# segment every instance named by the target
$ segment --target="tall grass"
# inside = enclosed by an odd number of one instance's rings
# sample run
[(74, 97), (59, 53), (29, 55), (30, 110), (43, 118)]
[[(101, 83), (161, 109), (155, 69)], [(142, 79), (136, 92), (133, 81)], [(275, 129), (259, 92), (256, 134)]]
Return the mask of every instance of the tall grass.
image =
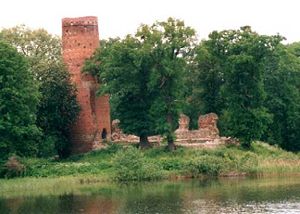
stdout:
[(0, 179), (0, 197), (2, 198), (18, 196), (30, 196), (53, 195), (57, 195), (73, 193), (74, 194), (78, 193), (82, 194), (86, 188), (92, 188), (97, 189), (98, 185), (105, 186), (112, 186), (112, 183), (108, 182), (101, 177), (93, 175), (86, 176), (84, 175), (79, 175), (75, 176), (63, 176), (52, 178), (40, 178), (32, 177), (9, 179)]

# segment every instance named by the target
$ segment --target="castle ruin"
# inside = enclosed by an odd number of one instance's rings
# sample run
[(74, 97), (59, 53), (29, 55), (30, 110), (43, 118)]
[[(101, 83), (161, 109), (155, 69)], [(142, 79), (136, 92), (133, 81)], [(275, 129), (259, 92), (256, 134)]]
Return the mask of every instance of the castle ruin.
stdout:
[[(121, 142), (135, 143), (140, 141), (137, 136), (124, 134), (118, 127), (120, 121), (114, 120), (111, 128), (110, 108), (108, 95), (102, 96), (95, 96), (100, 85), (95, 77), (87, 73), (82, 73), (82, 68), (86, 59), (91, 57), (100, 44), (99, 43), (98, 24), (97, 17), (91, 16), (86, 17), (70, 18), (62, 18), (62, 35), (63, 59), (70, 74), (71, 81), (77, 87), (77, 100), (81, 108), (78, 119), (74, 124), (71, 131), (72, 153), (81, 153), (104, 147), (102, 143), (105, 139), (116, 143)], [(220, 137), (217, 125), (218, 118), (216, 114), (211, 113), (209, 114), (200, 116), (198, 122), (198, 130), (189, 130), (189, 118), (185, 115), (181, 115), (179, 121), (179, 128), (175, 131), (176, 139), (176, 143), (183, 146), (208, 147), (214, 147), (222, 144), (235, 142), (230, 138)], [(163, 138), (160, 136), (149, 136), (149, 142), (159, 144)]]
[(109, 96), (107, 95), (98, 97), (96, 94), (99, 84), (95, 78), (89, 74), (81, 72), (85, 60), (90, 57), (99, 46), (98, 22), (97, 17), (91, 16), (86, 17), (70, 18), (62, 18), (62, 37), (63, 59), (71, 76), (71, 80), (75, 85), (77, 89), (77, 100), (81, 109), (78, 119), (73, 126), (71, 131), (72, 153), (80, 153), (89, 151), (96, 148), (101, 147), (101, 142), (105, 139), (110, 139), (111, 128), (110, 121), (110, 115)]

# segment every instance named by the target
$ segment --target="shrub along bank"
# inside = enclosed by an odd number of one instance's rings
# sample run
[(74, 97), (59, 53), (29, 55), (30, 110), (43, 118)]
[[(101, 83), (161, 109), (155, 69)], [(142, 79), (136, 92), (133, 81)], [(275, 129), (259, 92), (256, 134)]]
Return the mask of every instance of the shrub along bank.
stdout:
[[(282, 149), (263, 143), (255, 142), (249, 150), (245, 150), (238, 146), (222, 147), (215, 149), (195, 149), (179, 147), (178, 149), (172, 152), (167, 151), (164, 147), (158, 147), (143, 151), (139, 150), (132, 145), (128, 146), (116, 145), (117, 144), (108, 145), (106, 149), (91, 152), (86, 154), (76, 155), (64, 160), (33, 158), (18, 158), (15, 164), (21, 164), (21, 167), (12, 167), (8, 164), (2, 165), (1, 172), (1, 177), (12, 177), (16, 176), (25, 177), (56, 177), (72, 175), (73, 176), (96, 177), (100, 180), (133, 181), (153, 180), (184, 177), (223, 176), (238, 176), (242, 175), (259, 176), (274, 174), (278, 175), (287, 173), (294, 174), (300, 173), (300, 155), (282, 150)], [(21, 171), (15, 172), (16, 168)]]

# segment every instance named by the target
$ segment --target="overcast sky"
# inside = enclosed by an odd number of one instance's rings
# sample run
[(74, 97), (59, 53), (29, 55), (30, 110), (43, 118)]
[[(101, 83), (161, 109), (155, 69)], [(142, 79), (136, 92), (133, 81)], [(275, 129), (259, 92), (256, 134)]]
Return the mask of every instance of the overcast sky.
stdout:
[(134, 33), (141, 23), (150, 24), (157, 20), (164, 20), (171, 16), (185, 21), (186, 25), (193, 27), (197, 32), (200, 39), (206, 38), (211, 31), (215, 30), (236, 29), (247, 24), (253, 27), (251, 28), (261, 34), (273, 35), (278, 33), (286, 37), (288, 42), (300, 41), (300, 0), (80, 0), (4, 0), (1, 2), (0, 19), (0, 28), (5, 28), (14, 26), (18, 24), (24, 24), (32, 28), (44, 28), (53, 34), (61, 35), (61, 19), (65, 17), (91, 16), (97, 16), (99, 23), (99, 33), (101, 38), (116, 37)]

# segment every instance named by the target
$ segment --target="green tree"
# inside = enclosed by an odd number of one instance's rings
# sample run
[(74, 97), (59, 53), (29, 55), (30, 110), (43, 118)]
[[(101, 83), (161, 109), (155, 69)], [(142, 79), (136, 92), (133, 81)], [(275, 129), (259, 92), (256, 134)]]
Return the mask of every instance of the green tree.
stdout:
[[(286, 149), (294, 151), (299, 150), (299, 114), (299, 90), (300, 86), (299, 73), (299, 65), (300, 47), (299, 43), (294, 43), (286, 46), (279, 44), (282, 39), (280, 36), (262, 36), (252, 32), (250, 28), (246, 27), (238, 31), (230, 31), (214, 32), (209, 35), (209, 39), (201, 42), (196, 49), (195, 59), (191, 66), (191, 72), (188, 76), (187, 81), (189, 95), (189, 109), (191, 113), (200, 112), (206, 113), (212, 111), (223, 115), (220, 120), (221, 130), (227, 134), (238, 136), (244, 136), (249, 134), (248, 139), (262, 139), (273, 144), (277, 144)], [(256, 106), (261, 106), (259, 113), (253, 103), (257, 98)], [(249, 127), (257, 127), (258, 132), (254, 132), (255, 128), (249, 133)], [(240, 103), (247, 107), (245, 112), (241, 107)], [(249, 94), (256, 99), (249, 98)], [(247, 105), (247, 96), (249, 101)], [(264, 120), (260, 122), (259, 118)], [(230, 113), (227, 108), (231, 109)], [(235, 130), (231, 129), (236, 126)], [(235, 87), (240, 83), (239, 87)], [(232, 118), (231, 122), (228, 118)]]
[(273, 121), (269, 126), (267, 131), (264, 136), (264, 140), (265, 140), (273, 144), (278, 144), (283, 148), (292, 151), (300, 151), (300, 145), (299, 141), (300, 135), (300, 86), (299, 88), (300, 80), (300, 62), (299, 53), (300, 47), (298, 42), (287, 46), (281, 45), (277, 48), (275, 53), (267, 58), (264, 78), (267, 97), (265, 102), (265, 106), (273, 116)]
[(85, 69), (91, 73), (99, 76), (99, 80), (101, 83), (100, 93), (106, 93), (110, 94), (112, 103), (113, 115), (121, 121), (120, 126), (125, 133), (134, 134), (140, 137), (140, 147), (143, 148), (149, 147), (148, 136), (154, 134), (153, 124), (153, 120), (150, 115), (149, 111), (153, 100), (153, 94), (148, 87), (149, 83), (151, 67), (151, 59), (149, 54), (151, 50), (151, 46), (144, 45), (141, 41), (134, 37), (128, 35), (124, 40), (112, 39), (102, 43), (101, 48), (97, 51), (92, 59), (86, 63)]
[(220, 114), (224, 106), (224, 100), (221, 95), (221, 88), (224, 83), (225, 79), (224, 68), (225, 60), (222, 54), (224, 46), (218, 45), (220, 37), (220, 35), (214, 33), (210, 35), (210, 39), (206, 41), (202, 41), (197, 47), (195, 52), (196, 54), (195, 61), (195, 65), (194, 72), (191, 78), (190, 84), (193, 86), (194, 90), (192, 94), (192, 104), (200, 102), (196, 107), (203, 113), (207, 113), (214, 112)]
[(220, 56), (220, 48), (216, 44), (219, 39), (214, 37), (219, 35), (214, 34), (210, 34), (210, 39), (202, 42), (196, 46), (194, 53), (194, 57), (191, 63), (189, 63), (189, 72), (186, 73), (185, 77), (186, 93), (185, 97), (186, 97), (185, 113), (191, 118), (191, 128), (197, 128), (197, 120), (199, 115), (208, 113), (213, 112), (220, 115), (223, 109), (225, 104), (224, 99), (221, 94), (221, 88), (225, 81), (224, 76), (224, 65), (225, 61), (223, 57)]
[(221, 114), (220, 123), (223, 134), (236, 137), (240, 139), (245, 147), (249, 147), (252, 140), (259, 140), (265, 132), (272, 118), (265, 107), (264, 103), (266, 96), (264, 84), (265, 61), (268, 56), (272, 55), (275, 49), (282, 39), (280, 36), (263, 36), (253, 32), (248, 25), (237, 30), (226, 30), (219, 32), (215, 31), (210, 34), (208, 40), (202, 41), (196, 49), (193, 76), (188, 78), (192, 93), (191, 105), (194, 105), (193, 110), (198, 109), (204, 113), (213, 112)]
[(156, 22), (151, 26), (143, 25), (137, 35), (144, 43), (152, 48), (151, 54), (153, 66), (151, 69), (151, 74), (150, 87), (155, 93), (155, 99), (151, 106), (151, 113), (155, 119), (157, 132), (165, 136), (167, 140), (169, 150), (175, 150), (174, 137), (174, 132), (177, 125), (178, 117), (179, 114), (182, 109), (184, 85), (184, 76), (187, 71), (187, 63), (191, 57), (191, 53), (193, 49), (196, 40), (195, 35), (195, 30), (189, 27), (186, 27), (183, 21), (171, 18), (163, 22)]
[(34, 75), (39, 84), (39, 91), (41, 94), (41, 100), (37, 110), (37, 126), (41, 128), (43, 132), (39, 148), (39, 156), (46, 156), (53, 155), (58, 153), (61, 156), (65, 156), (68, 154), (69, 142), (69, 131), (71, 124), (75, 121), (79, 111), (79, 107), (76, 100), (76, 92), (75, 88), (70, 82), (70, 78), (68, 73), (62, 62), (61, 49), (61, 41), (59, 37), (53, 36), (43, 29), (31, 30), (23, 25), (1, 30), (0, 37), (12, 45), (28, 59), (30, 72)]
[(1, 38), (13, 46), (17, 48), (18, 52), (19, 52), (26, 56), (27, 60), (29, 61), (30, 69), (33, 73), (39, 72), (41, 67), (44, 68), (54, 63), (61, 62), (61, 42), (60, 37), (49, 34), (46, 30), (42, 29), (33, 30), (29, 28), (24, 25), (19, 25), (12, 28), (3, 29), (0, 33), (0, 38)]
[(63, 64), (53, 63), (39, 72), (38, 77), (40, 83), (39, 92), (42, 94), (40, 103), (38, 107), (37, 116), (37, 125), (42, 129), (44, 134), (40, 145), (39, 152), (39, 156), (46, 156), (58, 154), (61, 157), (65, 157), (69, 155), (70, 151), (70, 143), (69, 139), (71, 126), (76, 119), (79, 112), (79, 106), (76, 99), (76, 89), (70, 82), (70, 76)]
[(157, 133), (165, 135), (168, 141), (168, 145), (171, 150), (175, 148), (173, 132), (175, 128), (180, 108), (180, 103), (182, 99), (181, 89), (183, 86), (183, 75), (186, 68), (186, 60), (194, 42), (195, 38), (195, 31), (189, 27), (185, 27), (184, 22), (170, 18), (165, 22), (157, 22), (151, 26), (143, 25), (139, 28), (135, 36), (127, 36), (124, 40), (117, 39), (106, 42), (102, 47), (87, 64), (85, 69), (95, 75), (97, 73), (102, 84), (101, 93), (110, 93), (113, 106), (113, 112), (121, 121), (121, 127), (125, 133), (132, 133), (140, 136), (140, 144), (143, 148), (148, 145), (147, 136)]
[(242, 142), (242, 146), (249, 148), (252, 141), (255, 140), (259, 140), (266, 129), (271, 120), (271, 116), (263, 106), (263, 102), (265, 98), (265, 94), (263, 88), (263, 84), (262, 73), (259, 67), (259, 65), (253, 57), (248, 55), (241, 55), (237, 56), (231, 56), (229, 62), (232, 66), (228, 72), (225, 85), (224, 86), (224, 93), (223, 93), (229, 106), (225, 109), (223, 117), (225, 126), (225, 134), (239, 138)]
[(225, 45), (224, 54), (226, 57), (227, 62), (225, 66), (225, 80), (224, 87), (222, 88), (224, 97), (226, 101), (226, 107), (223, 114), (223, 122), (225, 125), (225, 133), (231, 136), (237, 137), (241, 140), (244, 147), (250, 147), (251, 141), (261, 139), (262, 136), (271, 122), (272, 117), (264, 106), (266, 95), (264, 88), (264, 59), (274, 50), (281, 40), (281, 36), (262, 36), (252, 31), (250, 27), (247, 26), (235, 31), (224, 31), (219, 34), (221, 34)]
[(40, 136), (40, 131), (36, 125), (36, 112), (39, 99), (39, 94), (36, 82), (33, 77), (28, 68), (27, 62), (24, 57), (20, 54), (12, 47), (0, 40), (0, 155), (1, 159), (5, 159), (12, 153), (23, 156), (29, 156), (37, 154), (38, 147), (37, 140)]

